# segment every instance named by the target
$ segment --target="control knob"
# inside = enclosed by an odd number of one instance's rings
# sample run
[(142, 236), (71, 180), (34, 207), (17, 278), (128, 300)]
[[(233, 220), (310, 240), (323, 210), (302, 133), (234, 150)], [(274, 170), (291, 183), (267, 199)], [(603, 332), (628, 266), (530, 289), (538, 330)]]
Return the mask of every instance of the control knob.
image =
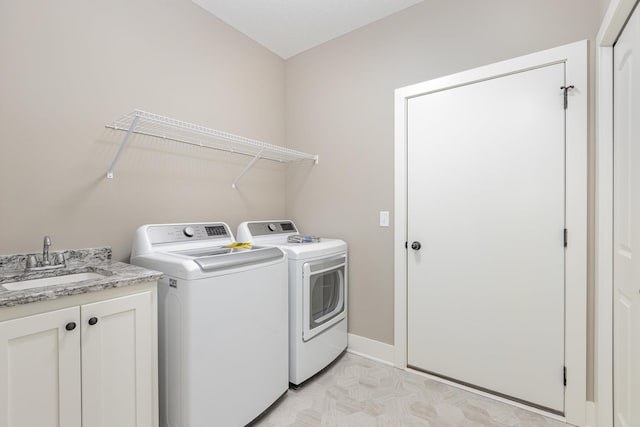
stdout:
[(277, 230), (277, 225), (272, 223), (268, 225), (268, 229), (273, 232)]
[(183, 231), (184, 235), (188, 237), (193, 237), (195, 232), (193, 228), (194, 227), (188, 226), (183, 229)]

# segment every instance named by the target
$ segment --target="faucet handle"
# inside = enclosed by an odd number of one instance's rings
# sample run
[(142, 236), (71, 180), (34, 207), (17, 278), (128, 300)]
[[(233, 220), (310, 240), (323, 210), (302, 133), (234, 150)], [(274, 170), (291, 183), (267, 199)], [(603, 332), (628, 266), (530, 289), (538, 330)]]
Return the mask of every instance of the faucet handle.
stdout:
[(37, 263), (36, 256), (34, 255), (30, 255), (27, 257), (26, 264), (26, 268), (28, 269), (37, 267)]
[(56, 259), (55, 263), (56, 265), (60, 265), (65, 264), (66, 259), (65, 261), (64, 253), (62, 252), (60, 252), (56, 254)]

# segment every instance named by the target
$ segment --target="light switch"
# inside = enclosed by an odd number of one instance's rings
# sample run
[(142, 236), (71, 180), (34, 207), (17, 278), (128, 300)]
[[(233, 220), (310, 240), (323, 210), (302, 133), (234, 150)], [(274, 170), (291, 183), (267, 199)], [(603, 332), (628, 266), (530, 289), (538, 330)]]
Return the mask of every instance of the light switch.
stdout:
[(380, 211), (379, 216), (379, 223), (380, 227), (389, 227), (389, 211)]

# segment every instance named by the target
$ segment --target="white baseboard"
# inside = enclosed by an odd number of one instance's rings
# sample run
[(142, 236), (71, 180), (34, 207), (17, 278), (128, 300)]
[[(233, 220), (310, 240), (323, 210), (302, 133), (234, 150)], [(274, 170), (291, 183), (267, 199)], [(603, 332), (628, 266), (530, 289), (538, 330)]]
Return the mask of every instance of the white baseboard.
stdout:
[(394, 354), (395, 349), (393, 345), (384, 343), (364, 337), (352, 334), (348, 334), (348, 346), (347, 351), (351, 353), (393, 366)]
[(595, 402), (591, 401), (587, 401), (586, 412), (586, 427), (597, 427), (597, 415)]

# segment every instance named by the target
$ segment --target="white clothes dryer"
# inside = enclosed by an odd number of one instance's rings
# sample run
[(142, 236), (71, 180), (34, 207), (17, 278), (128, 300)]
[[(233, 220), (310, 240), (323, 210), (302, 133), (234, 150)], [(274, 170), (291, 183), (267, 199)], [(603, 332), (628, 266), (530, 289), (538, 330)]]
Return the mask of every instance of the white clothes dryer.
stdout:
[(160, 427), (202, 427), (219, 426), (240, 427), (249, 423), (266, 410), (288, 390), (288, 299), (286, 254), (277, 248), (256, 246), (246, 249), (226, 247), (235, 241), (227, 224), (219, 222), (205, 223), (143, 225), (137, 230), (133, 243), (131, 263), (164, 272), (158, 284)]
[(298, 230), (292, 221), (285, 220), (251, 221), (240, 224), (237, 233), (238, 241), (264, 246), (276, 246), (286, 252), (289, 260), (289, 381), (295, 388), (330, 364), (334, 360), (347, 348), (348, 339), (347, 330), (347, 308), (348, 282), (347, 243), (338, 239), (316, 239), (299, 235)]

